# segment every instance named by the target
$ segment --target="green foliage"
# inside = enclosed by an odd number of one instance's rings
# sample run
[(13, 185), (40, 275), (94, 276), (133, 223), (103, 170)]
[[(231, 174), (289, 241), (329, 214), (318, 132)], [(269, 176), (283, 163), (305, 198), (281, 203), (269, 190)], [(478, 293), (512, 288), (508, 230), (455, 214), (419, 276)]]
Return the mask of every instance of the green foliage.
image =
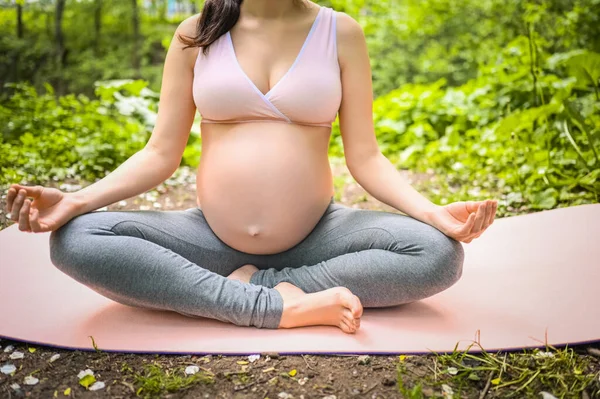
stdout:
[[(432, 201), (443, 204), (459, 200), (499, 198), (501, 215), (598, 201), (600, 168), (600, 26), (596, 0), (452, 0), (369, 1), (365, 0), (317, 0), (321, 4), (349, 14), (363, 25), (371, 58), (375, 99), (374, 118), (377, 139), (383, 153), (401, 168), (434, 173), (429, 187), (421, 187)], [(42, 184), (46, 181), (78, 178), (91, 181), (106, 175), (145, 144), (155, 123), (158, 94), (149, 88), (159, 88), (165, 52), (172, 39), (175, 27), (185, 15), (169, 21), (163, 8), (141, 9), (141, 70), (145, 80), (128, 80), (136, 74), (132, 66), (133, 39), (131, 3), (103, 0), (101, 35), (97, 36), (93, 25), (96, 1), (68, 2), (63, 21), (67, 53), (63, 70), (56, 67), (53, 2), (48, 0), (23, 5), (24, 39), (15, 38), (16, 22), (13, 6), (0, 9), (0, 51), (8, 55), (0, 60), (0, 82), (18, 82), (0, 86), (0, 130), (0, 184), (23, 181)], [(181, 164), (197, 167), (201, 151), (199, 129), (194, 125)], [(334, 125), (330, 156), (344, 156), (338, 122)], [(53, 82), (65, 82), (68, 90), (78, 94), (54, 96)]]
[(0, 186), (25, 181), (29, 184), (42, 184), (51, 180), (63, 180), (76, 177), (90, 181), (103, 177), (145, 145), (154, 122), (152, 108), (156, 95), (144, 88), (146, 82), (134, 81), (124, 81), (117, 84), (97, 85), (98, 100), (91, 100), (85, 96), (71, 94), (57, 98), (48, 83), (44, 94), (38, 94), (32, 86), (24, 83), (6, 85), (14, 92), (8, 99), (0, 103), (0, 128), (2, 132), (0, 139)]
[[(380, 149), (391, 160), (401, 167), (424, 172), (432, 169), (442, 178), (435, 183), (443, 188), (429, 197), (435, 202), (444, 203), (468, 199), (502, 198), (500, 207), (546, 209), (598, 200), (600, 193), (598, 148), (600, 144), (600, 104), (592, 87), (592, 79), (597, 82), (598, 67), (593, 61), (598, 54), (590, 52), (580, 52), (565, 56), (540, 54), (538, 58), (549, 61), (537, 69), (535, 87), (532, 79), (528, 37), (518, 37), (499, 52), (494, 63), (480, 66), (477, 77), (460, 86), (450, 88), (445, 78), (429, 84), (407, 84), (375, 100), (374, 119)], [(340, 131), (337, 125), (331, 146), (331, 154), (342, 155)], [(586, 81), (580, 76), (583, 69), (592, 78)]]
[(16, 39), (16, 10), (11, 6), (0, 6), (0, 51), (3, 55), (0, 59), (0, 93), (4, 82), (28, 81), (41, 92), (46, 81), (56, 87), (59, 81), (64, 82), (66, 93), (82, 93), (91, 98), (94, 94), (92, 82), (136, 77), (132, 62), (132, 54), (135, 49), (139, 52), (141, 63), (141, 75), (155, 92), (159, 90), (166, 49), (163, 44), (171, 39), (178, 24), (186, 15), (175, 20), (154, 16), (149, 11), (140, 11), (140, 27), (142, 40), (136, 49), (133, 37), (131, 1), (105, 0), (101, 1), (100, 28), (97, 35), (95, 27), (95, 15), (98, 2), (90, 0), (67, 1), (62, 22), (66, 51), (63, 68), (58, 68), (57, 45), (55, 26), (55, 1), (44, 0), (36, 2), (25, 2), (23, 9), (24, 38)]
[(188, 389), (197, 384), (210, 384), (214, 383), (214, 375), (203, 370), (193, 375), (185, 375), (182, 367), (177, 367), (173, 370), (164, 370), (162, 366), (157, 363), (144, 365), (144, 372), (140, 373), (134, 372), (133, 376), (137, 386), (136, 395), (145, 398), (159, 397), (168, 392), (183, 392)]

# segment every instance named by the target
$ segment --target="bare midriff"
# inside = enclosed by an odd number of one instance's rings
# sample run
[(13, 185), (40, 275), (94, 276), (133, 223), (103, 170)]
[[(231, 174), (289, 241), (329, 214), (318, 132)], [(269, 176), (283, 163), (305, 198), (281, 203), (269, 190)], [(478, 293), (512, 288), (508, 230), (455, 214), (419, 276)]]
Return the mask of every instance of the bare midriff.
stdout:
[(301, 125), (282, 122), (249, 122), (245, 123), (201, 123), (202, 153), (197, 175), (197, 202), (214, 234), (227, 245), (242, 252), (253, 254), (272, 254), (282, 252), (293, 247), (309, 235), (325, 212), (334, 193), (332, 174), (328, 158), (328, 148), (331, 129), (327, 127)]

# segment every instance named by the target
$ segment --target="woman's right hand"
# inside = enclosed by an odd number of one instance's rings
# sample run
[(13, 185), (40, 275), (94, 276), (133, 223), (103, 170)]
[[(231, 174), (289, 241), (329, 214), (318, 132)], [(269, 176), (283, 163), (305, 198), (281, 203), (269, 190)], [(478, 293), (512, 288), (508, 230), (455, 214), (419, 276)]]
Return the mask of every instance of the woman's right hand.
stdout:
[[(17, 222), (21, 231), (38, 233), (56, 230), (78, 214), (78, 208), (76, 203), (68, 193), (64, 193), (57, 189), (44, 187), (39, 185), (30, 187), (17, 184), (12, 184), (7, 193), (7, 203), (6, 210), (11, 216), (11, 220)], [(34, 198), (32, 202), (28, 197)]]

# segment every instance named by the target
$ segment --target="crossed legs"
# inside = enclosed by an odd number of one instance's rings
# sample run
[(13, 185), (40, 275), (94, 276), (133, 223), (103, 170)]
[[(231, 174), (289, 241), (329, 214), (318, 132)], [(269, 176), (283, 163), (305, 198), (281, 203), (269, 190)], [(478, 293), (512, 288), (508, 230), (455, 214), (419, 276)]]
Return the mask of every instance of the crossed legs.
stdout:
[[(106, 297), (126, 305), (173, 311), (192, 317), (207, 317), (240, 325), (273, 328), (315, 324), (334, 324), (348, 332), (354, 331), (363, 307), (387, 306), (410, 302), (430, 296), (447, 288), (460, 278), (464, 256), (461, 244), (428, 225), (404, 215), (386, 212), (355, 209), (336, 204), (332, 201), (314, 230), (300, 243), (287, 251), (270, 255), (247, 254), (229, 247), (214, 235), (199, 208), (176, 211), (119, 211), (93, 212), (77, 216), (50, 235), (50, 254), (52, 263), (64, 273)], [(254, 265), (257, 269), (247, 282), (227, 277), (246, 264)]]

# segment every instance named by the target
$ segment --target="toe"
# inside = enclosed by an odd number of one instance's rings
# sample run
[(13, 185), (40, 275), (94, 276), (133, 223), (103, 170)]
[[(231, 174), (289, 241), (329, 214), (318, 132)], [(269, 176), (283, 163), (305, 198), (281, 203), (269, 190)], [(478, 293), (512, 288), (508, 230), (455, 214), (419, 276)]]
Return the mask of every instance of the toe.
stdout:
[(347, 333), (353, 333), (357, 330), (356, 329), (352, 322), (351, 322), (347, 319), (344, 316), (341, 320), (339, 325), (342, 330)]
[(363, 312), (363, 308), (359, 298), (357, 296), (353, 296), (353, 299), (351, 307), (352, 313), (354, 318), (358, 319), (362, 316)]

